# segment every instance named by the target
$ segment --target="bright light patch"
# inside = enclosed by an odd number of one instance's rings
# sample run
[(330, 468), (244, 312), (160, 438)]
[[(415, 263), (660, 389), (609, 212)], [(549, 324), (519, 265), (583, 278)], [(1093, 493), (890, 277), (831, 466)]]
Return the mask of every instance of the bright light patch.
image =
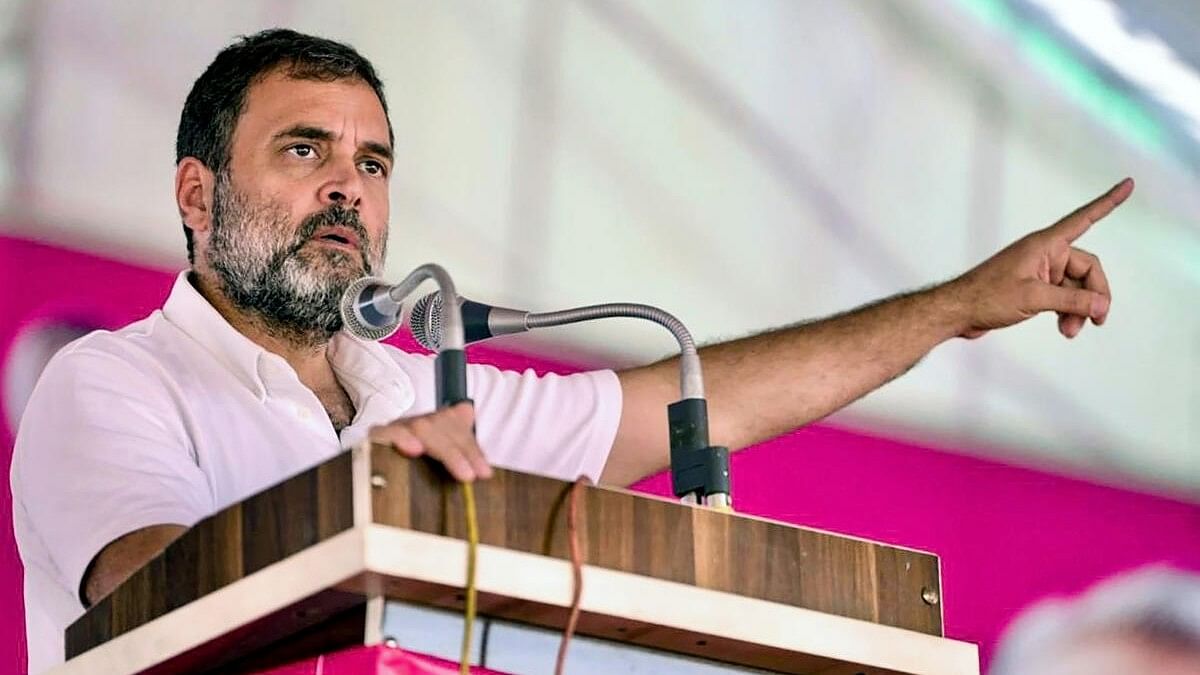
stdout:
[(1142, 103), (1111, 86), (1067, 48), (1040, 27), (1016, 16), (1003, 0), (962, 0), (962, 6), (983, 22), (1011, 36), (1020, 52), (1077, 103), (1139, 146), (1148, 150), (1165, 152), (1164, 130), (1161, 125)]
[(1126, 79), (1146, 90), (1149, 95), (1184, 115), (1188, 120), (1187, 131), (1200, 141), (1200, 74), (1181, 60), (1171, 48), (1155, 35), (1131, 33), (1124, 27), (1119, 9), (1108, 0), (1030, 0), (1033, 4), (1049, 15), (1058, 26)]

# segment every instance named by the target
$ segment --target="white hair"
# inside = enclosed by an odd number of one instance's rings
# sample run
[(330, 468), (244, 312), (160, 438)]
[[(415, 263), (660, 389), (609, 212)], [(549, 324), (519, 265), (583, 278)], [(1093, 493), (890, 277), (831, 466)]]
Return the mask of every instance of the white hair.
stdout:
[(990, 675), (1027, 675), (1054, 664), (1057, 657), (1073, 647), (1090, 640), (1115, 636), (1132, 636), (1153, 644), (1200, 655), (1200, 577), (1165, 566), (1152, 566), (1117, 576), (1099, 584), (1077, 599), (1054, 599), (1040, 603), (1020, 616), (1008, 629), (990, 671)]

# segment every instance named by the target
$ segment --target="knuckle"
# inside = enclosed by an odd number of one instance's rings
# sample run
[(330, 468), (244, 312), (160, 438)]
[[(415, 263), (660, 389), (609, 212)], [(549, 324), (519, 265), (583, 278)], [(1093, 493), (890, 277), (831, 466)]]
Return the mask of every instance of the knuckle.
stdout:
[(431, 420), (429, 416), (418, 416), (407, 420), (406, 424), (406, 428), (412, 432), (418, 434), (426, 432), (431, 428), (432, 424)]

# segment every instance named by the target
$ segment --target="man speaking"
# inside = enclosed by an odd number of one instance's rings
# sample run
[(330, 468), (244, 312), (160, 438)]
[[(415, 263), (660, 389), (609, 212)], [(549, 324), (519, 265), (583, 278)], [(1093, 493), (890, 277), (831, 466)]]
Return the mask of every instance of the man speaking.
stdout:
[[(435, 411), (432, 358), (354, 339), (342, 332), (337, 302), (353, 280), (382, 269), (388, 241), (389, 177), (397, 158), (381, 82), (369, 62), (347, 45), (282, 29), (242, 38), (221, 52), (195, 83), (183, 107), (177, 138), (175, 192), (191, 265), (179, 275), (163, 309), (115, 332), (98, 331), (68, 345), (46, 366), (20, 424), (12, 468), (15, 531), (25, 570), (25, 597), (31, 673), (62, 661), (66, 626), (195, 522), (369, 437), (409, 456), (430, 455), (462, 481), (488, 478), (491, 464), (573, 480), (582, 474), (602, 483), (627, 484), (668, 465), (666, 407), (677, 395), (677, 366), (670, 360), (617, 373), (606, 371), (543, 377), (469, 365), (470, 404)], [(1026, 236), (951, 282), (907, 293), (836, 316), (702, 349), (713, 441), (736, 450), (822, 418), (905, 372), (934, 347), (954, 337), (974, 338), (1049, 310), (1059, 313), (1058, 330), (1069, 338), (1107, 318), (1111, 295), (1099, 260), (1072, 243), (1129, 196), (1133, 183), (1127, 179), (1064, 219)]]

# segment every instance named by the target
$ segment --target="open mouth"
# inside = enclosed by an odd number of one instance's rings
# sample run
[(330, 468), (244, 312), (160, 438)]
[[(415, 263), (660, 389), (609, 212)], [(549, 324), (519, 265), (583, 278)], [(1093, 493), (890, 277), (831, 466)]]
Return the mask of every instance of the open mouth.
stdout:
[(338, 227), (339, 228), (324, 228), (315, 232), (314, 240), (348, 250), (358, 251), (360, 241), (356, 235), (351, 229)]

